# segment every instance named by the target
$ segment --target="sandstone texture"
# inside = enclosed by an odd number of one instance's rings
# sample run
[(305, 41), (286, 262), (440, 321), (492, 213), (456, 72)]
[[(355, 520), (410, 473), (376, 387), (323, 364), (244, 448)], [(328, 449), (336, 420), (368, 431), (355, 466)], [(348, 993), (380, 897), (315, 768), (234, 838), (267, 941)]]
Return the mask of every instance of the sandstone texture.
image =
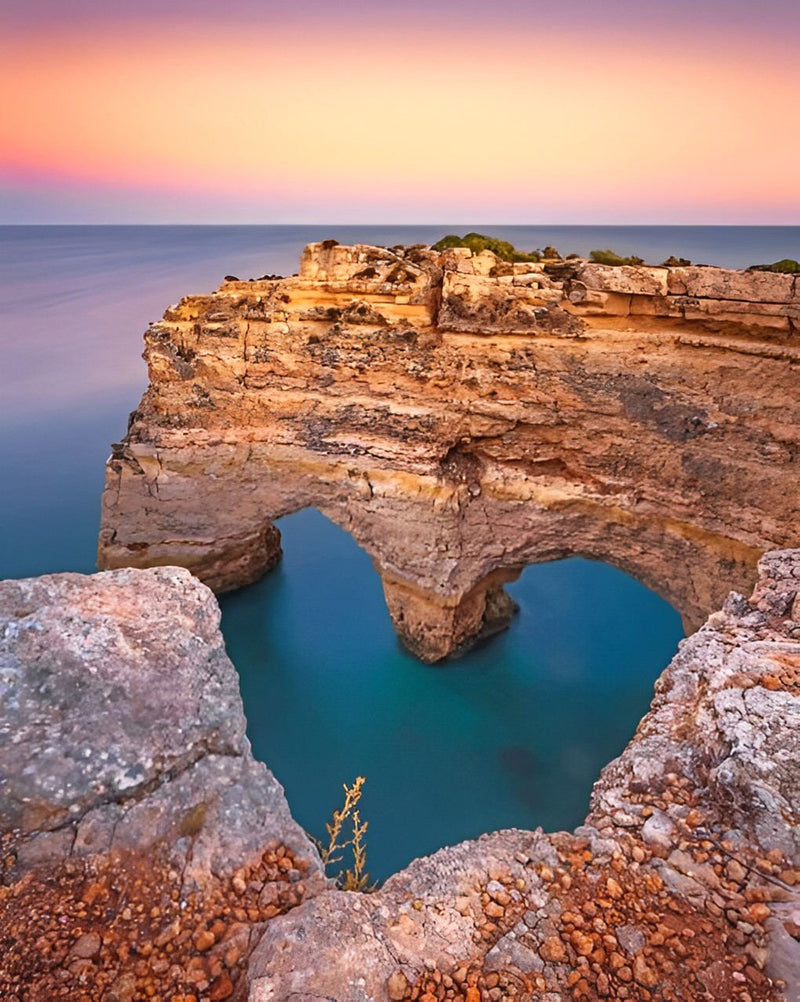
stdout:
[(756, 1000), (800, 998), (800, 834), (796, 825), (800, 808), (800, 550), (769, 553), (761, 562), (757, 588), (749, 601), (736, 593), (686, 642), (658, 681), (653, 704), (624, 753), (604, 770), (594, 789), (587, 822), (572, 834), (503, 830), (417, 860), (372, 895), (324, 892), (271, 924), (250, 960), (251, 1001), (334, 999), (343, 1002), (456, 999), (469, 1002), (518, 998), (550, 1002), (573, 1000)]
[(107, 464), (99, 553), (101, 568), (182, 564), (219, 592), (253, 582), (281, 558), (275, 518), (313, 505), (349, 532), (374, 560), (395, 627), (407, 646), (425, 661), (443, 660), (507, 623), (514, 610), (502, 587), (527, 564), (576, 554), (602, 560), (629, 572), (673, 603), (692, 630), (734, 589), (749, 592), (759, 556), (768, 549), (800, 545), (797, 480), (800, 334), (800, 285), (794, 276), (697, 268), (612, 267), (580, 261), (508, 264), (486, 250), (341, 246), (329, 241), (305, 248), (299, 275), (284, 279), (228, 280), (213, 294), (186, 297), (145, 334), (150, 386)]
[(62, 574), (0, 583), (0, 993), (2, 1000), (183, 998), (199, 991), (210, 999), (243, 997), (242, 971), (263, 924), (325, 884), (318, 855), (290, 814), (279, 783), (249, 752), (236, 672), (226, 655), (219, 627), (219, 609), (211, 592), (182, 568), (130, 569), (96, 575)]

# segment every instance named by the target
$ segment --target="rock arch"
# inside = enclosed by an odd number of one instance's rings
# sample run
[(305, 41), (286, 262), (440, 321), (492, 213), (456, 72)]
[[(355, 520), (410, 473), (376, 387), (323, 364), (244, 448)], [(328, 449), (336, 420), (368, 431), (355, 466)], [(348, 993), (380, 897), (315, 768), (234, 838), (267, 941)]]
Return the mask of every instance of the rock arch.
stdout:
[(396, 630), (414, 653), (431, 662), (452, 656), (479, 635), (503, 627), (513, 610), (502, 589), (526, 564), (575, 554), (605, 561), (629, 573), (671, 601), (691, 630), (733, 589), (749, 591), (759, 556), (767, 549), (800, 544), (797, 492), (800, 290), (794, 277), (700, 269), (607, 268), (595, 265), (506, 264), (490, 254), (408, 248), (342, 247), (328, 243), (307, 247), (296, 278), (224, 283), (215, 294), (184, 299), (146, 332), (149, 388), (107, 465), (99, 555), (102, 568), (180, 563), (221, 591), (249, 583), (267, 571), (281, 555), (274, 519), (311, 505), (352, 534), (376, 564)]

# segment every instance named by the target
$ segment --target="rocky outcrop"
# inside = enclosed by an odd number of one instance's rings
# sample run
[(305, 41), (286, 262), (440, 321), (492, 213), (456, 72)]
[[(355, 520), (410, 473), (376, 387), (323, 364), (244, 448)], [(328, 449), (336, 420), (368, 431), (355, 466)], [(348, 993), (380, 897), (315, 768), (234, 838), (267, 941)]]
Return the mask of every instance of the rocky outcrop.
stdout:
[(800, 982), (799, 834), (800, 550), (770, 553), (762, 559), (757, 587), (749, 600), (736, 593), (687, 641), (657, 683), (654, 702), (625, 752), (602, 772), (586, 822), (572, 834), (503, 830), (419, 859), (372, 894), (338, 892), (326, 885), (315, 850), (292, 819), (275, 778), (250, 757), (233, 669), (225, 655), (212, 593), (182, 569), (126, 570), (86, 577), (72, 574), (0, 583), (2, 735), (0, 746), (0, 996), (10, 1000), (78, 999), (282, 1002), (291, 999), (351, 1002), (460, 999), (464, 1002), (595, 1000), (797, 1002)]
[(657, 683), (654, 702), (623, 755), (605, 769), (595, 787), (587, 822), (571, 834), (503, 830), (417, 860), (370, 896), (330, 892), (315, 898), (269, 926), (250, 965), (251, 1002), (285, 999), (335, 999), (339, 1002), (458, 999), (474, 1002), (515, 998), (555, 1002), (568, 999), (687, 1000), (797, 1000), (800, 996), (800, 840), (798, 836), (800, 731), (800, 550), (770, 553), (761, 563), (759, 582), (750, 601), (735, 593), (682, 648)]
[(660, 268), (641, 266), (615, 266), (587, 263), (575, 268), (575, 277), (569, 284), (569, 298), (582, 314), (668, 317), (703, 323), (730, 324), (751, 330), (762, 339), (768, 329), (786, 337), (800, 332), (800, 288), (794, 275), (754, 271), (738, 271), (705, 266)]
[(182, 568), (119, 571), (91, 576), (64, 574), (0, 583), (0, 843), (0, 996), (7, 1000), (182, 998), (185, 991), (216, 999), (243, 997), (242, 969), (265, 923), (325, 885), (317, 853), (290, 814), (281, 787), (265, 767), (251, 757), (235, 670), (226, 656), (219, 628), (219, 610), (211, 592)]
[(528, 563), (578, 554), (617, 565), (660, 593), (681, 612), (688, 630), (697, 627), (731, 589), (750, 590), (758, 557), (769, 548), (800, 545), (797, 475), (799, 417), (800, 285), (796, 276), (706, 268), (610, 267), (586, 262), (508, 263), (489, 253), (455, 249), (344, 247), (330, 241), (305, 248), (299, 275), (281, 280), (227, 281), (212, 295), (187, 297), (145, 334), (150, 386), (107, 465), (99, 554), (101, 567), (183, 564), (219, 592), (256, 580), (281, 556), (275, 518), (312, 505), (350, 532), (374, 560), (396, 630), (411, 650), (426, 661), (442, 660), (507, 622), (514, 608), (502, 589)]

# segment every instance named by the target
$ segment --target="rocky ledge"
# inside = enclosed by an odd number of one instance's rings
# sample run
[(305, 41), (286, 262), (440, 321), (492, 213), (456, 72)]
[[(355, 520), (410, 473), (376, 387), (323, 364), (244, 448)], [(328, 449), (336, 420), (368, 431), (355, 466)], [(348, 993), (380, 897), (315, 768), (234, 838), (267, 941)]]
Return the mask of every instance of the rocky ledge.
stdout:
[(107, 465), (98, 560), (103, 568), (176, 564), (189, 568), (218, 592), (254, 581), (280, 558), (280, 537), (273, 520), (311, 505), (348, 530), (375, 561), (395, 628), (410, 649), (427, 662), (455, 655), (474, 639), (506, 625), (514, 609), (502, 588), (528, 563), (578, 554), (617, 565), (660, 593), (681, 612), (688, 630), (698, 626), (732, 588), (749, 592), (759, 556), (768, 549), (800, 545), (797, 476), (800, 418), (797, 365), (800, 354), (800, 277), (702, 267), (607, 266), (585, 262), (507, 263), (486, 250), (340, 246), (330, 241), (306, 248), (298, 277), (226, 281), (215, 293), (181, 299), (145, 334), (150, 386)]
[(0, 584), (0, 996), (6, 1002), (50, 1002), (55, 999), (120, 1002), (151, 998), (182, 1002), (246, 998), (246, 962), (266, 923), (325, 885), (318, 854), (290, 814), (280, 786), (266, 768), (251, 757), (235, 671), (224, 651), (218, 606), (211, 592), (182, 568), (132, 570), (94, 575), (62, 574)]
[(233, 669), (224, 652), (212, 593), (182, 569), (126, 570), (86, 577), (71, 574), (0, 583), (2, 732), (0, 747), (0, 822), (3, 850), (0, 890), (0, 985), (3, 999), (132, 1002), (139, 999), (373, 1002), (450, 999), (471, 1002), (592, 1000), (798, 1002), (800, 981), (800, 774), (800, 549), (766, 554), (752, 598), (734, 593), (682, 647), (657, 684), (654, 701), (625, 752), (600, 774), (586, 822), (572, 834), (503, 830), (417, 860), (371, 895), (330, 889), (312, 845), (294, 822), (275, 779), (250, 757)]

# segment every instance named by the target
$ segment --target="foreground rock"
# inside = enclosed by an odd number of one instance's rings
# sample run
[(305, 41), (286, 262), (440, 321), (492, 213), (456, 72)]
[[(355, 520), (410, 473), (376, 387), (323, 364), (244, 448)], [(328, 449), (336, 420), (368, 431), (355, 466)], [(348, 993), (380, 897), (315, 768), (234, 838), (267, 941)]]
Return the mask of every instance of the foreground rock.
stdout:
[(605, 769), (595, 787), (587, 823), (573, 833), (501, 831), (418, 860), (370, 896), (326, 892), (269, 926), (250, 963), (251, 1001), (335, 999), (339, 1002), (453, 999), (477, 1002), (515, 998), (555, 1002), (571, 999), (754, 1001), (800, 998), (800, 837), (796, 823), (800, 809), (800, 550), (770, 553), (761, 563), (759, 582), (750, 602), (735, 593), (682, 648), (658, 682), (652, 707), (624, 754)]
[(0, 583), (0, 833), (2, 837), (2, 885), (0, 889), (0, 996), (5, 1000), (178, 998), (242, 998), (242, 970), (264, 924), (324, 885), (317, 853), (291, 817), (281, 788), (266, 768), (251, 757), (235, 671), (225, 653), (216, 602), (208, 589), (179, 567), (148, 571), (126, 570), (91, 576), (63, 574)]
[(344, 1002), (456, 999), (466, 1002), (599, 1000), (797, 1002), (800, 982), (799, 842), (800, 550), (769, 553), (761, 562), (758, 586), (749, 602), (735, 593), (682, 648), (657, 684), (653, 705), (623, 755), (603, 771), (585, 824), (573, 833), (496, 832), (416, 861), (371, 895), (329, 890), (313, 847), (292, 820), (278, 783), (249, 753), (234, 670), (224, 654), (216, 604), (206, 588), (181, 569), (127, 570), (87, 577), (71, 574), (0, 583), (2, 718), (0, 725), (0, 997), (11, 1002), (168, 1000), (175, 1002), (334, 1000)]
[(280, 558), (280, 538), (272, 520), (312, 505), (350, 532), (375, 561), (395, 627), (409, 648), (426, 661), (441, 660), (508, 623), (514, 608), (502, 589), (528, 563), (578, 554), (606, 561), (635, 575), (681, 611), (688, 630), (698, 626), (732, 588), (750, 591), (758, 558), (766, 549), (800, 545), (797, 475), (800, 419), (798, 384), (800, 285), (796, 276), (706, 268), (611, 267), (583, 262), (512, 264), (464, 249), (341, 247), (331, 241), (306, 248), (298, 277), (225, 282), (213, 295), (186, 297), (145, 335), (150, 386), (107, 466), (99, 557), (102, 567), (183, 564), (219, 591), (252, 582)]

